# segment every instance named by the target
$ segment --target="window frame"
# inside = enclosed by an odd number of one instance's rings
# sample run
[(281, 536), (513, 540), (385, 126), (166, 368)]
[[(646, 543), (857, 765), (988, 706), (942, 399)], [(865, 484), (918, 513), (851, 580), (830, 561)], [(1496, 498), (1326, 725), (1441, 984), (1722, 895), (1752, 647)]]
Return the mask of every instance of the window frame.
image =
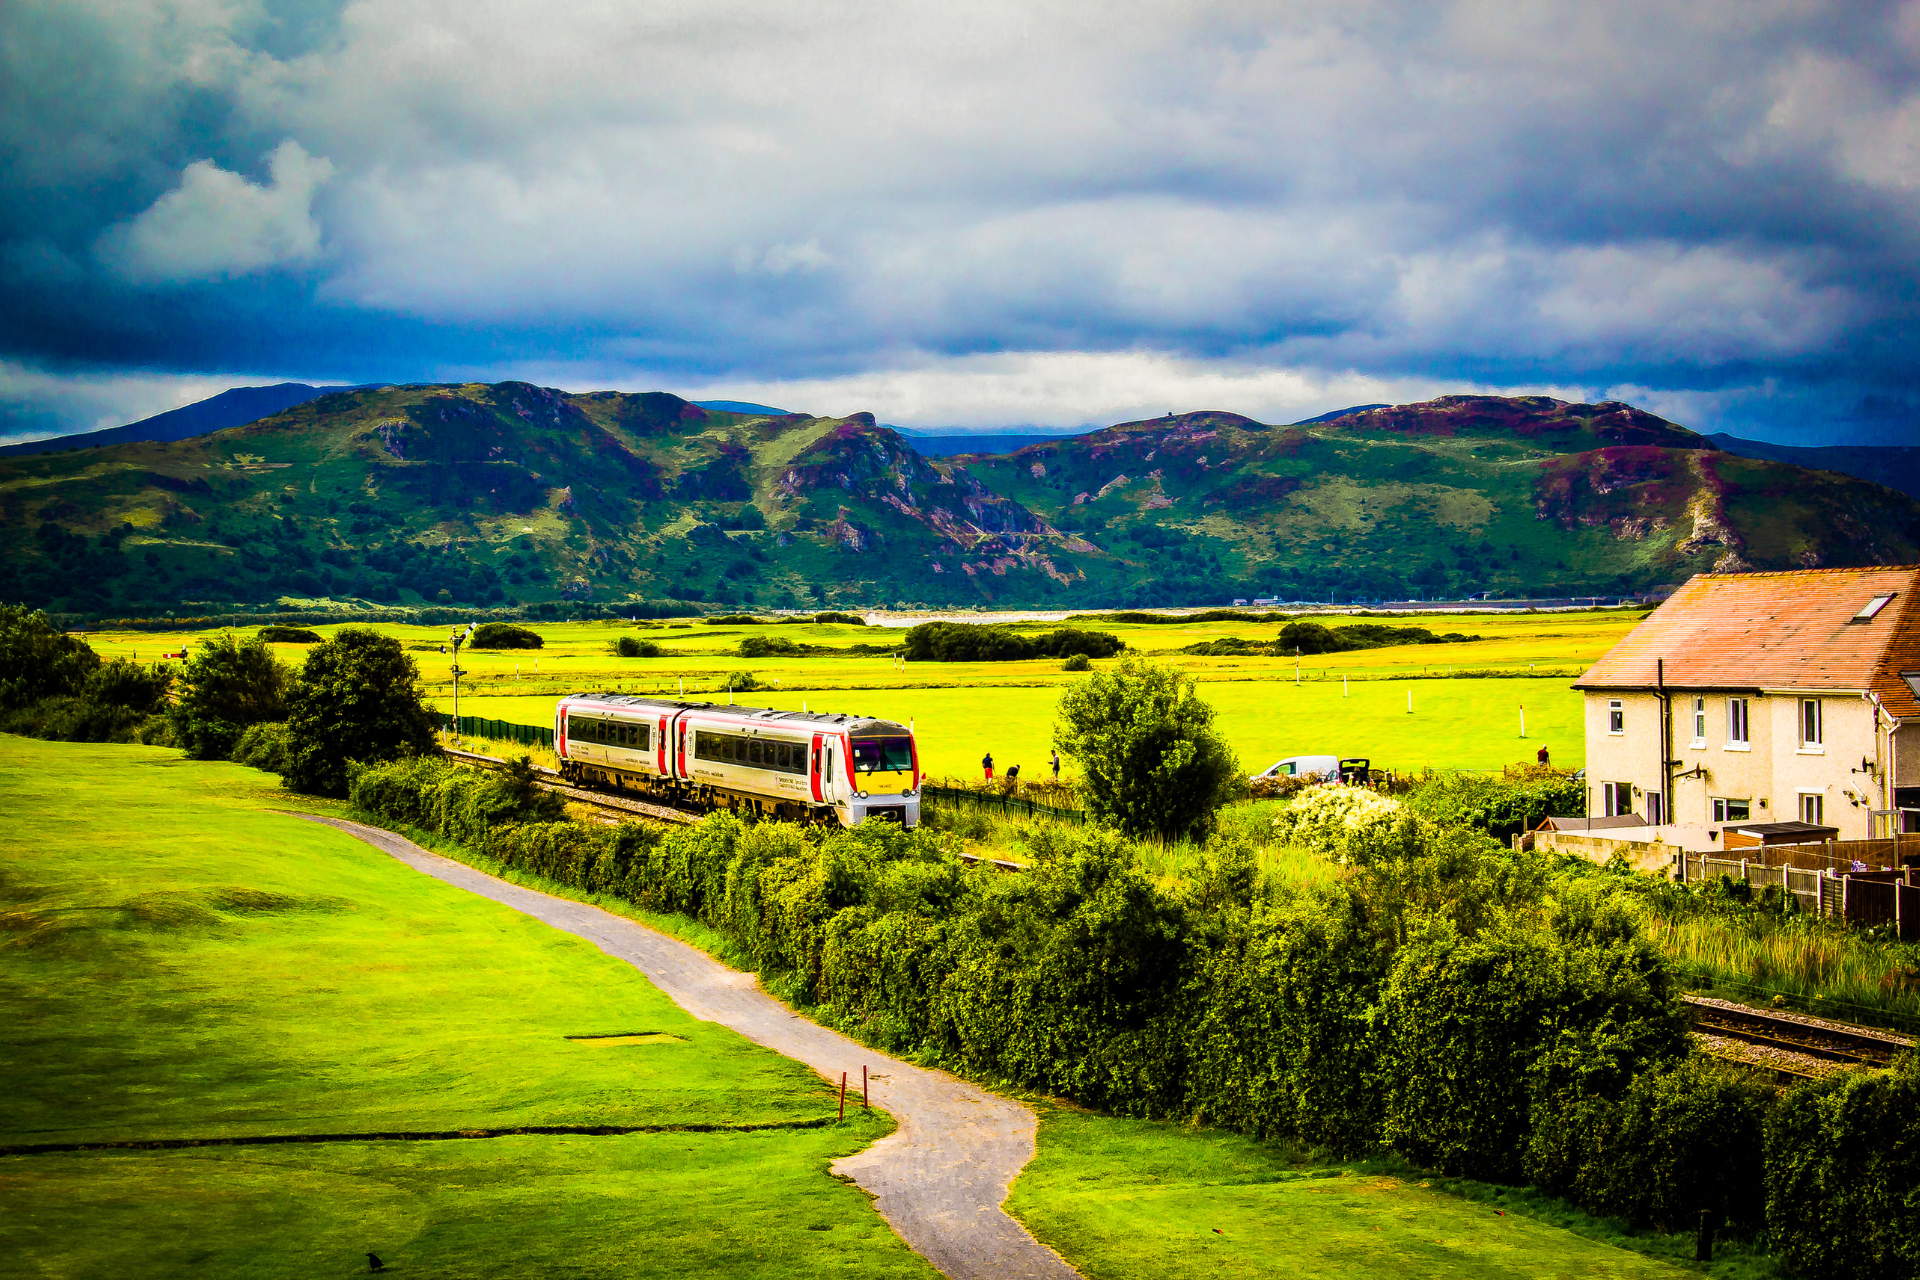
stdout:
[(1751, 699), (1744, 696), (1728, 696), (1727, 701), (1727, 735), (1726, 748), (1730, 750), (1751, 750)]
[(1799, 698), (1799, 750), (1808, 753), (1824, 753), (1824, 722), (1823, 699), (1815, 698)]
[(1608, 736), (1625, 736), (1625, 727), (1624, 699), (1610, 699), (1608, 705)]
[[(1711, 801), (1713, 814), (1712, 821), (1717, 824), (1748, 822), (1752, 821), (1752, 799), (1748, 798), (1713, 797)], [(1736, 815), (1732, 813), (1730, 808), (1735, 805), (1744, 805), (1747, 813)]]
[(1706, 697), (1696, 695), (1692, 700), (1692, 708), (1694, 732), (1693, 739), (1690, 745), (1696, 749), (1706, 747), (1707, 720)]
[(1801, 791), (1797, 798), (1798, 820), (1815, 826), (1827, 826), (1824, 820), (1824, 791)]

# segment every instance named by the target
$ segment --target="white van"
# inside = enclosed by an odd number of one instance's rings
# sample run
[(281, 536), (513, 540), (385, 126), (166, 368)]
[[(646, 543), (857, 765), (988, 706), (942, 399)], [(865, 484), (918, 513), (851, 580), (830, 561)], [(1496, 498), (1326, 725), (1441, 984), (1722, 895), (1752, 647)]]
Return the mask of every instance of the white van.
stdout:
[(1315, 781), (1334, 781), (1340, 778), (1340, 758), (1333, 755), (1303, 755), (1287, 758), (1277, 762), (1268, 769), (1250, 777), (1250, 781), (1265, 778), (1303, 776)]

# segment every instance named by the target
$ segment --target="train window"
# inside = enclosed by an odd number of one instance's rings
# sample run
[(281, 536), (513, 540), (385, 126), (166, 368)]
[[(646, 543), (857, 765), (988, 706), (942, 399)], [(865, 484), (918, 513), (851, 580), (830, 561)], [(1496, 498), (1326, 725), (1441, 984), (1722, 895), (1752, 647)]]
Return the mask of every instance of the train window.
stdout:
[(913, 767), (911, 739), (904, 736), (873, 738), (855, 738), (852, 742), (853, 768), (858, 772), (895, 771), (908, 773)]

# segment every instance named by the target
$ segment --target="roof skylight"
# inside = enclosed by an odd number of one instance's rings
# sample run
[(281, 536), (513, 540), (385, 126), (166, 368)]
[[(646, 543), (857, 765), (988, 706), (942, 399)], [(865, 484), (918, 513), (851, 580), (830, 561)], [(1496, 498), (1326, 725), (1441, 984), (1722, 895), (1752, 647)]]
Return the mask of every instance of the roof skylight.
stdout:
[(1873, 597), (1851, 620), (1855, 622), (1864, 622), (1872, 620), (1898, 593), (1887, 593)]

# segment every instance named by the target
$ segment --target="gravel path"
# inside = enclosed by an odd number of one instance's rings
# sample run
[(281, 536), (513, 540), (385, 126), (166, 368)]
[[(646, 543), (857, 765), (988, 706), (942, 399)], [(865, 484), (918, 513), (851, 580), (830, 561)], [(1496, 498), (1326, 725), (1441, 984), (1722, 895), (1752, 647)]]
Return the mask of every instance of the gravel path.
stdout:
[(1036, 1119), (1028, 1109), (954, 1077), (894, 1060), (803, 1018), (761, 990), (754, 976), (732, 970), (688, 944), (603, 910), (516, 886), (430, 852), (389, 831), (343, 820), (298, 815), (347, 832), (430, 876), (488, 898), (587, 940), (632, 965), (693, 1016), (725, 1025), (758, 1043), (804, 1063), (837, 1084), (842, 1070), (850, 1073), (850, 1093), (857, 1088), (861, 1065), (869, 1067), (872, 1103), (896, 1117), (898, 1130), (865, 1150), (837, 1161), (831, 1168), (874, 1195), (877, 1209), (908, 1244), (953, 1280), (1028, 1277), (1069, 1280), (1078, 1274), (1000, 1209), (1011, 1181), (1033, 1156)]

